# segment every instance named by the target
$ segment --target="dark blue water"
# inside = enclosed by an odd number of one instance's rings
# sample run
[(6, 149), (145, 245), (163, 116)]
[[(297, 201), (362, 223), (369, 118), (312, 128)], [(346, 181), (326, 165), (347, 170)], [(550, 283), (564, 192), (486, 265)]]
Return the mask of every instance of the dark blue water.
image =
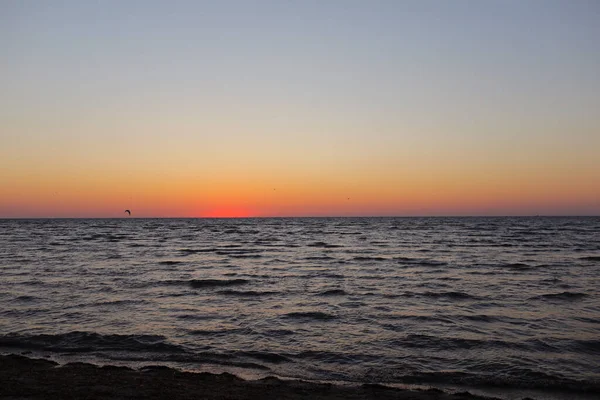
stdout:
[(162, 363), (192, 370), (229, 371), (248, 377), (272, 375), (305, 379), (463, 387), (498, 388), (505, 392), (528, 389), (542, 398), (561, 392), (567, 397), (600, 393), (600, 218), (365, 218), (295, 219), (165, 219), (0, 220), (0, 349), (5, 352), (30, 352), (62, 360), (81, 359), (104, 363), (137, 365)]

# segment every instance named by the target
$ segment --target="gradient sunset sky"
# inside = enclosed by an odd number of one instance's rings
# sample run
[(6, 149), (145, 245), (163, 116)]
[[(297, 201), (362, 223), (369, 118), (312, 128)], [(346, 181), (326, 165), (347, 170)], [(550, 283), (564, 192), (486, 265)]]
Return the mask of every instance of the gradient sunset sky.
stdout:
[(600, 2), (592, 0), (398, 1), (23, 1), (1, 0), (0, 11), (0, 217), (122, 217), (127, 207), (138, 217), (269, 216), (552, 215), (600, 215)]

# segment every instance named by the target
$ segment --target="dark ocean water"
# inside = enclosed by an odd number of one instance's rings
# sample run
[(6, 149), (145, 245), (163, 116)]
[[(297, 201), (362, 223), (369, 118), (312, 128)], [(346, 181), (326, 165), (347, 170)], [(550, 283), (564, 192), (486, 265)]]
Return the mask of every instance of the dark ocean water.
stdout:
[(539, 394), (540, 398), (561, 392), (565, 398), (600, 394), (600, 218), (536, 218), (366, 218), (296, 219), (156, 219), (0, 220), (0, 351), (18, 353), (27, 351), (63, 360), (78, 359), (113, 364), (166, 364), (192, 370), (230, 371), (246, 377), (276, 376), (321, 380), (490, 388)]

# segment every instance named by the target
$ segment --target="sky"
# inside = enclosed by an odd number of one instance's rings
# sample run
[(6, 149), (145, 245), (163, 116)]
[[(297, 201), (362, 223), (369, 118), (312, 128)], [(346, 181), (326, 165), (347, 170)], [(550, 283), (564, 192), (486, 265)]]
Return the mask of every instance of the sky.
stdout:
[(397, 216), (430, 215), (600, 215), (600, 2), (594, 0), (368, 1), (341, 0), (265, 1), (66, 1), (0, 0), (0, 217), (123, 217), (126, 208), (136, 217)]

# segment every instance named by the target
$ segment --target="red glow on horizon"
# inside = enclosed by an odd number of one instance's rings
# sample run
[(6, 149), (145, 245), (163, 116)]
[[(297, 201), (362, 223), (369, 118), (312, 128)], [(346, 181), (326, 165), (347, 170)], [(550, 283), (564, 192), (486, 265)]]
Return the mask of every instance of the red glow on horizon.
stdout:
[(237, 206), (221, 206), (223, 207), (218, 207), (211, 210), (207, 211), (201, 213), (200, 217), (207, 218), (246, 218), (256, 216), (251, 211), (246, 208)]

